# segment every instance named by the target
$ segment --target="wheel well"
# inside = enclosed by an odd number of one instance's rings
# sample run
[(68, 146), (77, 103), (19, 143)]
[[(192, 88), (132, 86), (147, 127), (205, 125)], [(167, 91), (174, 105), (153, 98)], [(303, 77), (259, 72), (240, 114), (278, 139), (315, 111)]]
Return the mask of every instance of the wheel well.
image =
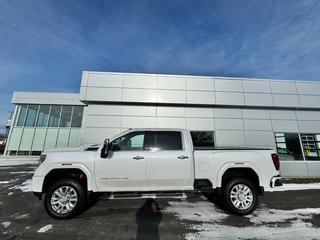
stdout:
[(78, 181), (82, 186), (84, 190), (87, 190), (87, 177), (85, 173), (82, 170), (78, 169), (53, 169), (55, 170), (51, 170), (46, 176), (44, 182), (42, 191), (43, 193), (46, 192), (49, 187), (55, 182), (61, 179), (72, 179)]
[(239, 178), (239, 177), (248, 179), (250, 181), (255, 185), (260, 195), (261, 194), (262, 195), (264, 191), (260, 186), (259, 178), (255, 171), (250, 168), (230, 168), (223, 174), (222, 179), (222, 188), (224, 188), (227, 183), (231, 180), (235, 178)]

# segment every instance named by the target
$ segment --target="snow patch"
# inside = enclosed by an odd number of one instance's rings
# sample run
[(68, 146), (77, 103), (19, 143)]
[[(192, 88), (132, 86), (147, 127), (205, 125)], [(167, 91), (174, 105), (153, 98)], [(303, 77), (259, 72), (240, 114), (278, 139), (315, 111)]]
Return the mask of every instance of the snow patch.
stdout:
[(164, 211), (172, 214), (182, 221), (187, 221), (186, 226), (190, 231), (185, 237), (190, 240), (199, 239), (277, 239), (319, 239), (320, 233), (320, 228), (313, 227), (312, 223), (304, 221), (312, 219), (313, 215), (320, 214), (320, 208), (308, 208), (291, 210), (267, 209), (266, 207), (258, 208), (253, 214), (243, 217), (248, 219), (252, 226), (240, 227), (225, 225), (224, 221), (229, 215), (224, 213), (223, 211), (215, 207), (212, 203), (203, 201), (194, 203), (186, 202), (169, 202), (169, 206)]
[(293, 183), (289, 183), (287, 184), (283, 184), (283, 186), (279, 187), (271, 188), (273, 189), (269, 188), (267, 191), (273, 192), (282, 191), (286, 191), (303, 190), (307, 190), (320, 189), (320, 183), (308, 183), (302, 184), (304, 183), (298, 184)]
[(11, 222), (7, 221), (5, 222), (0, 223), (2, 224), (4, 228), (8, 228), (11, 224)]
[[(226, 214), (214, 207), (214, 205), (209, 203), (205, 201), (196, 202), (192, 203), (186, 201), (182, 201), (180, 202), (169, 202), (169, 203), (171, 207), (164, 210), (165, 212), (170, 213), (174, 215), (179, 218), (186, 220), (198, 222), (220, 222), (227, 218), (229, 216)], [(210, 213), (214, 213), (215, 214), (210, 214)]]
[(31, 217), (30, 216), (30, 214), (16, 214), (15, 213), (14, 218), (18, 220), (19, 219), (23, 219)]
[(13, 194), (13, 192), (10, 192), (6, 195), (9, 196)]
[(44, 233), (51, 229), (52, 229), (53, 225), (51, 224), (49, 224), (43, 227), (36, 232), (40, 233)]
[(9, 181), (0, 181), (0, 184), (9, 184), (11, 182)]
[(25, 181), (20, 185), (16, 185), (12, 187), (8, 188), (11, 190), (21, 190), (23, 192), (31, 192), (32, 190), (32, 181), (33, 180), (29, 179)]
[(32, 164), (38, 164), (38, 160), (0, 160), (0, 166), (15, 166), (19, 165)]
[(14, 179), (12, 179), (5, 181), (0, 181), (0, 184), (8, 184), (16, 182), (20, 179), (18, 178)]
[(15, 172), (9, 172), (9, 174), (32, 174), (35, 172), (33, 171), (19, 171)]

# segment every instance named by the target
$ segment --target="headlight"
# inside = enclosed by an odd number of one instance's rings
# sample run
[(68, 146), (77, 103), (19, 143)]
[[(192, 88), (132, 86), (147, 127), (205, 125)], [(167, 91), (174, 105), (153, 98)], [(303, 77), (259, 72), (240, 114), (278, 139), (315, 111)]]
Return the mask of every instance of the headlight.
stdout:
[(39, 161), (39, 165), (41, 165), (46, 159), (47, 155), (45, 154), (41, 154), (40, 157)]

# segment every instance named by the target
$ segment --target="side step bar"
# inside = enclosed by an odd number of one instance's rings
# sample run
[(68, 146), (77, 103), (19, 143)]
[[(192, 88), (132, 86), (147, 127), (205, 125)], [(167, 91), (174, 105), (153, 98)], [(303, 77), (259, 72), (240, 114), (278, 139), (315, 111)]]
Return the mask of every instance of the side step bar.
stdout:
[(160, 198), (179, 199), (183, 199), (187, 198), (187, 195), (184, 193), (113, 193), (109, 194), (107, 193), (99, 197), (99, 199), (103, 200), (104, 199), (112, 200), (113, 199), (153, 199)]

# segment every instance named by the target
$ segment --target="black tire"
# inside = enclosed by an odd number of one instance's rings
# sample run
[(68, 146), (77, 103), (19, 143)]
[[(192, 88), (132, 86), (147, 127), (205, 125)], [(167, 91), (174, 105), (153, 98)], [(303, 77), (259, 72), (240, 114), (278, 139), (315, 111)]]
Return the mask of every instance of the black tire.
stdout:
[[(66, 219), (71, 218), (75, 216), (83, 210), (86, 204), (86, 193), (80, 183), (74, 180), (70, 179), (63, 179), (56, 182), (50, 187), (48, 189), (45, 195), (44, 202), (44, 206), (48, 214), (53, 217), (57, 219)], [(68, 197), (63, 198), (65, 199), (60, 198), (59, 193), (62, 197), (68, 195)], [(51, 204), (55, 199), (56, 204)], [(64, 206), (60, 209), (56, 209), (57, 207)]]
[(224, 188), (223, 197), (225, 206), (229, 211), (238, 215), (246, 215), (252, 213), (258, 204), (258, 192), (256, 186), (250, 181), (244, 178), (234, 178), (229, 181)]

